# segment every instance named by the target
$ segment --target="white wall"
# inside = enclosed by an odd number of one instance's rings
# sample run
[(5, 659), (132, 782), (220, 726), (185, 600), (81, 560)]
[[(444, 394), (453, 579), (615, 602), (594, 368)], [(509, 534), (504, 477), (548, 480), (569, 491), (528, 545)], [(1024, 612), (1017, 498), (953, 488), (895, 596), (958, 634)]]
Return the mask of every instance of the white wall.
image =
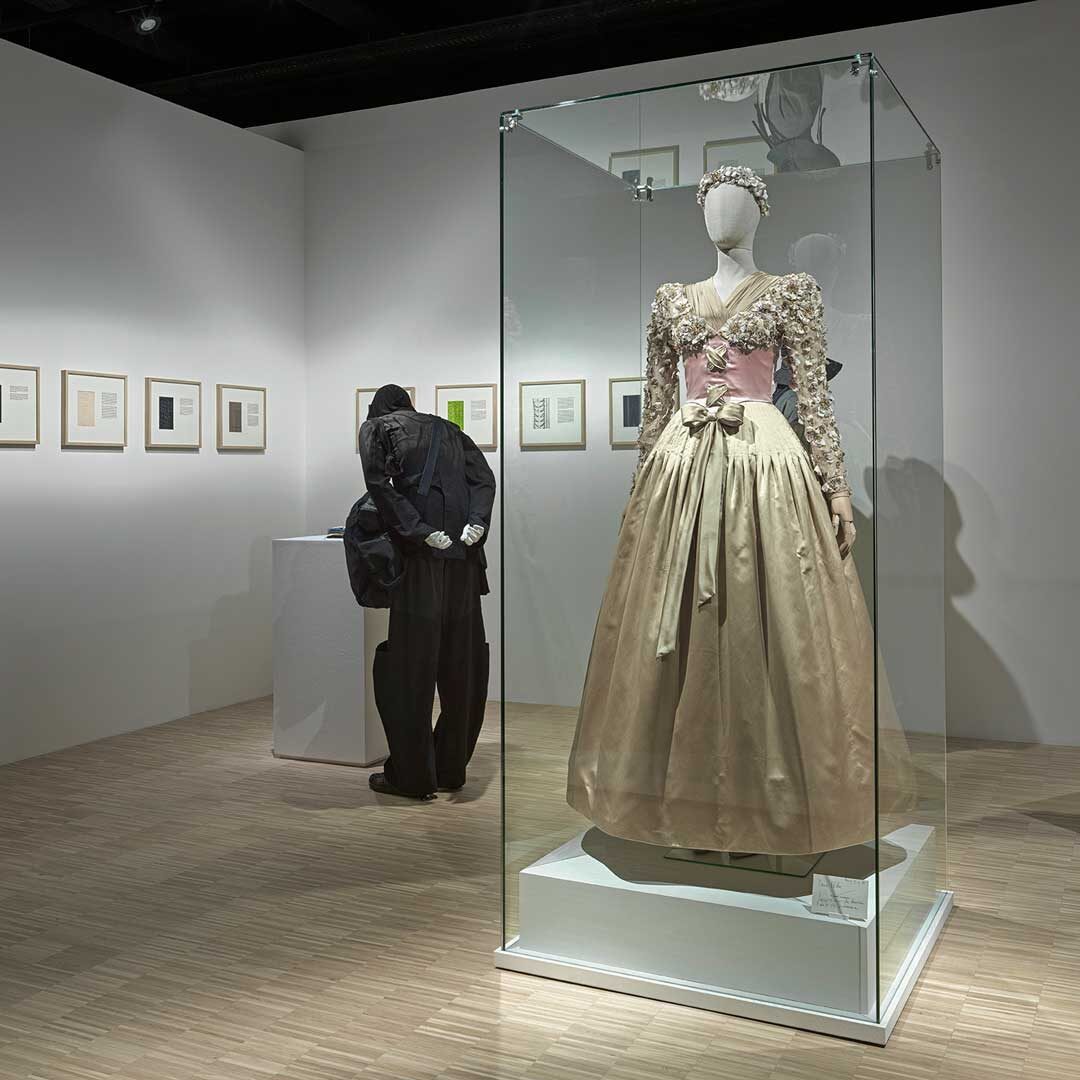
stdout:
[[(42, 442), (36, 450), (0, 449), (0, 763), (268, 693), (270, 689), (270, 538), (299, 532), (304, 521), (303, 170), (300, 153), (0, 41), (0, 361), (42, 367)], [(67, 367), (129, 375), (130, 444), (125, 452), (60, 450), (60, 370)], [(148, 375), (203, 380), (204, 444), (201, 452), (146, 453), (143, 448), (143, 378)], [(228, 456), (215, 450), (214, 385), (218, 381), (269, 386), (268, 452)]]
[(360, 487), (358, 465), (349, 438), (352, 385), (417, 380), (422, 408), (431, 408), (436, 381), (494, 380), (498, 377), (499, 282), (498, 113), (504, 109), (874, 50), (946, 154), (942, 181), (946, 459), (949, 542), (949, 712), (953, 734), (1080, 743), (1072, 686), (1080, 575), (1069, 541), (1080, 525), (1073, 459), (1077, 364), (1069, 312), (1075, 304), (1075, 258), (1080, 232), (1073, 182), (1079, 166), (1070, 66), (1055, 62), (1062, 42), (1078, 40), (1080, 9), (1068, 0), (1042, 2), (643, 65), (275, 126), (263, 132), (307, 150), (307, 215), (309, 394), (309, 524), (313, 528), (338, 520)]
[[(306, 287), (308, 390), (308, 532), (343, 523), (349, 508), (365, 489), (354, 437), (354, 388), (393, 382), (417, 387), (417, 407), (434, 412), (436, 384), (498, 382), (498, 209), (492, 210), (490, 183), (459, 182), (443, 168), (455, 167), (462, 150), (460, 125), (442, 113), (430, 116), (418, 108), (409, 124), (399, 125), (391, 111), (370, 112), (361, 145), (307, 152)], [(489, 576), (496, 591), (484, 606), (490, 641), (498, 642), (498, 544), (488, 544)], [(498, 175), (498, 144), (489, 139), (468, 143), (480, 156), (477, 173)], [(481, 109), (475, 123), (490, 129), (488, 109)], [(489, 453), (488, 461), (498, 474), (498, 453)], [(491, 686), (498, 687), (498, 667), (494, 667)]]

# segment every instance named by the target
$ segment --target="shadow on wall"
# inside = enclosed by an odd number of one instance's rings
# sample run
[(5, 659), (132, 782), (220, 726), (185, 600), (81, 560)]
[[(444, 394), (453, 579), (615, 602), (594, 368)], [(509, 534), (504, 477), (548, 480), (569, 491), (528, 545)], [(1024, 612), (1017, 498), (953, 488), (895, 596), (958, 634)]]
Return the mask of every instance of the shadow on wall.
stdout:
[(223, 596), (215, 602), (210, 614), (208, 632), (203, 639), (192, 642), (189, 648), (189, 690), (190, 712), (195, 713), (234, 703), (237, 686), (249, 687), (244, 700), (269, 694), (272, 680), (271, 660), (272, 611), (271, 606), (271, 539), (266, 535), (253, 540), (249, 548), (248, 571), (248, 587), (244, 592)]
[[(1000, 657), (957, 606), (956, 599), (974, 594), (978, 584), (971, 568), (960, 553), (959, 539), (964, 523), (957, 494), (951, 486), (945, 485), (946, 583), (947, 707), (950, 726), (965, 737), (1007, 738), (1011, 742), (1041, 742), (1029, 708), (1017, 683)], [(980, 523), (980, 529), (997, 521), (990, 494), (967, 473), (963, 473), (968, 517)]]
[[(973, 594), (977, 584), (972, 570), (961, 553), (959, 542), (963, 521), (956, 493), (932, 464), (915, 458), (888, 457), (878, 475), (876, 525), (878, 545), (878, 592), (874, 600), (879, 619), (879, 642), (906, 731), (938, 731), (938, 724), (919, 721), (934, 714), (933, 678), (940, 646), (934, 635), (919, 630), (936, 625), (940, 593), (936, 578), (942, 569), (932, 548), (928, 548), (924, 528), (928, 516), (942, 515), (944, 537), (944, 633), (946, 730), (973, 737), (985, 732), (991, 738), (993, 725), (1008, 717), (1009, 738), (1025, 742), (1035, 739), (1034, 723), (1015, 679), (985, 639), (957, 606), (957, 598)], [(986, 521), (990, 505), (988, 495), (969, 478), (968, 498), (985, 500), (975, 517)], [(869, 491), (872, 480), (868, 469), (866, 481)], [(919, 702), (922, 692), (928, 693), (924, 703)]]

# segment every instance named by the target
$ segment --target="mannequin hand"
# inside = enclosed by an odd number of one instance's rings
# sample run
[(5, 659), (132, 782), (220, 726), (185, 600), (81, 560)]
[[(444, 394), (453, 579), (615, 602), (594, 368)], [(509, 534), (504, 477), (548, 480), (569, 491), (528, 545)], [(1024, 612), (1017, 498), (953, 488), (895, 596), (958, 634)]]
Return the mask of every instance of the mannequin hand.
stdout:
[(460, 539), (466, 546), (470, 546), (476, 543), (483, 537), (485, 530), (484, 526), (470, 524), (465, 527)]
[(841, 557), (846, 557), (852, 550), (856, 536), (851, 497), (849, 494), (836, 494), (829, 499), (829, 505), (833, 527), (836, 534)]
[(437, 531), (428, 535), (425, 539), (425, 544), (437, 550), (444, 550), (448, 548), (452, 545), (452, 540), (444, 531)]

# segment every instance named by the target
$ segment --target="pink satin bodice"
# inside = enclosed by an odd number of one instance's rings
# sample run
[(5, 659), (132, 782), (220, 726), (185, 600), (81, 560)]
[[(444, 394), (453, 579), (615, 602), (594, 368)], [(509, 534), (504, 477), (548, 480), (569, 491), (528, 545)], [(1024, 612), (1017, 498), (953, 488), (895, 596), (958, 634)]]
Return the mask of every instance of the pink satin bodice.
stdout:
[[(711, 387), (725, 384), (729, 389), (725, 399), (730, 402), (751, 401), (772, 402), (777, 351), (775, 346), (762, 347), (746, 353), (727, 344), (720, 336), (712, 336), (701, 352), (687, 354), (683, 360), (688, 399), (703, 401)], [(718, 357), (723, 366), (718, 371), (709, 366), (712, 353), (714, 368)]]

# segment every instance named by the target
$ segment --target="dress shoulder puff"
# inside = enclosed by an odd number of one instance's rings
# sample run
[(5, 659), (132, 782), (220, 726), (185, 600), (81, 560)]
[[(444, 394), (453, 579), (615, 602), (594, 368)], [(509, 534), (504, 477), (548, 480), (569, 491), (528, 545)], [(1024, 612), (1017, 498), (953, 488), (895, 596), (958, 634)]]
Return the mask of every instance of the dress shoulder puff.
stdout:
[(689, 303), (685, 290), (685, 285), (678, 283), (663, 283), (657, 288), (651, 309), (652, 321), (656, 329), (669, 327), (680, 315), (684, 315), (689, 309)]
[(820, 287), (813, 276), (809, 273), (800, 271), (788, 274), (780, 275), (779, 280), (796, 289), (809, 292), (820, 292)]
[(664, 283), (658, 287), (652, 306), (650, 324), (650, 340), (654, 347), (658, 345), (670, 350), (676, 358), (702, 348), (709, 335), (707, 324), (694, 310), (688, 295), (686, 286), (681, 283)]
[(798, 305), (806, 305), (816, 309), (823, 309), (822, 296), (820, 286), (810, 273), (798, 272), (780, 276), (773, 287), (777, 292), (780, 298), (789, 304)]

